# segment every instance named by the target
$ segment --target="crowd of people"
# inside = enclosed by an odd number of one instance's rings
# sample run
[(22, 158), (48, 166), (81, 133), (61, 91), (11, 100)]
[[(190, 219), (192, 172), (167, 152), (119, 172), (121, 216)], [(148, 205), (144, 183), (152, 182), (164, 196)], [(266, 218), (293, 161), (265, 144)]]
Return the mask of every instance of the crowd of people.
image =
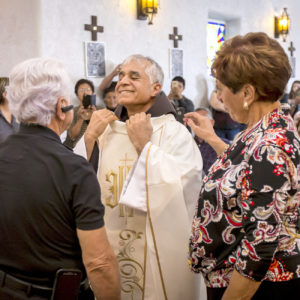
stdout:
[[(205, 296), (200, 293), (200, 272), (205, 280), (207, 300), (264, 299), (292, 299), (300, 290), (300, 80), (293, 83), (287, 101), (281, 100), (291, 75), (289, 60), (279, 43), (264, 33), (249, 33), (243, 36), (236, 36), (226, 41), (218, 52), (211, 68), (212, 74), (216, 80), (216, 88), (210, 96), (210, 107), (195, 107), (192, 101), (183, 95), (186, 83), (183, 77), (177, 76), (172, 79), (168, 97), (162, 90), (165, 74), (157, 61), (142, 55), (130, 55), (104, 79), (98, 89), (103, 99), (104, 106), (96, 106), (94, 83), (86, 79), (79, 79), (75, 85), (75, 93), (80, 103), (75, 108), (72, 103), (72, 84), (63, 64), (55, 59), (37, 58), (24, 61), (13, 68), (8, 78), (0, 78), (0, 240), (0, 299), (92, 299), (203, 300)], [(76, 146), (83, 143), (86, 158), (76, 154)], [(60, 138), (63, 132), (68, 132), (63, 144)]]

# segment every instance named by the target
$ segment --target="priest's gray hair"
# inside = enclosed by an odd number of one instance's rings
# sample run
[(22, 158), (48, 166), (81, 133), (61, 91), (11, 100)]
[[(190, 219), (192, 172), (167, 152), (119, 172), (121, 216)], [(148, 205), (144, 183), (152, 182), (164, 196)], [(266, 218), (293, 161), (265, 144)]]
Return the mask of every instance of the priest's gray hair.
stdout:
[(36, 123), (40, 125), (47, 126), (55, 115), (58, 98), (63, 97), (68, 103), (71, 102), (72, 88), (72, 84), (68, 74), (60, 61), (50, 58), (34, 58), (25, 61), (19, 64), (12, 69), (9, 78), (9, 85), (7, 88), (7, 97), (12, 114), (16, 117), (19, 122), (26, 123)]
[(162, 69), (160, 65), (155, 61), (152, 58), (148, 57), (138, 54), (135, 54), (128, 57), (124, 60), (122, 64), (126, 64), (132, 61), (136, 61), (140, 64), (141, 64), (146, 61), (146, 62), (150, 63), (150, 65), (146, 67), (145, 71), (148, 76), (149, 76), (151, 84), (155, 83), (157, 82), (161, 84), (162, 87), (164, 79), (164, 74)]

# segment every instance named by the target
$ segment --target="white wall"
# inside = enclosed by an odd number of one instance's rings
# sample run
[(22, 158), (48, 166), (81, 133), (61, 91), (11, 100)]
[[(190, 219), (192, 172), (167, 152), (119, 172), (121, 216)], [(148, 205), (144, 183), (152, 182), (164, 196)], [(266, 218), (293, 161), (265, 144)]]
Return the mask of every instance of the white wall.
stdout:
[(285, 43), (281, 42), (281, 44), (290, 57), (290, 53), (288, 50), (291, 41), (293, 42), (293, 46), (297, 49), (296, 50), (293, 55), (296, 59), (296, 71), (295, 78), (291, 78), (287, 87), (287, 91), (289, 91), (292, 83), (295, 79), (300, 80), (300, 21), (299, 17), (300, 9), (300, 1), (294, 0), (272, 0), (273, 5), (274, 9), (274, 15), (280, 15), (284, 7), (286, 7), (290, 18), (290, 30), (289, 34)]
[(38, 56), (41, 54), (40, 47), (40, 30), (41, 28), (40, 19), (41, 12), (39, 0), (0, 0), (0, 39), (1, 43), (0, 50), (0, 76), (7, 76), (14, 65), (26, 59)]
[[(170, 85), (168, 49), (172, 47), (173, 42), (168, 39), (168, 35), (173, 32), (173, 26), (177, 26), (179, 33), (183, 35), (183, 41), (179, 41), (179, 48), (184, 49), (184, 76), (187, 81), (185, 95), (193, 100), (196, 106), (207, 101), (207, 96), (214, 84), (206, 78), (206, 25), (208, 17), (214, 16), (226, 20), (229, 25), (229, 35), (244, 34), (250, 31), (263, 31), (273, 36), (274, 16), (276, 12), (281, 13), (284, 6), (288, 7), (292, 26), (288, 40), (283, 46), (287, 49), (287, 44), (292, 39), (299, 54), (300, 46), (300, 22), (297, 17), (300, 7), (300, 3), (295, 0), (254, 0), (250, 1), (240, 0), (161, 0), (158, 14), (154, 19), (153, 25), (148, 25), (146, 21), (136, 20), (136, 0), (0, 0), (1, 5), (0, 16), (0, 28), (6, 28), (0, 32), (0, 37), (3, 45), (0, 49), (1, 59), (1, 73), (6, 75), (13, 65), (26, 58), (39, 55), (59, 58), (64, 62), (74, 82), (81, 77), (85, 77), (84, 62), (84, 50), (83, 41), (91, 41), (91, 33), (84, 30), (84, 24), (90, 24), (90, 16), (95, 14), (98, 18), (98, 25), (104, 26), (104, 33), (98, 33), (98, 41), (104, 42), (106, 46), (106, 71), (109, 72), (128, 55), (138, 53), (151, 56), (160, 63), (165, 72), (165, 80), (164, 89), (168, 94)], [(298, 62), (296, 76), (300, 77), (300, 68)], [(97, 86), (102, 79), (92, 79)]]

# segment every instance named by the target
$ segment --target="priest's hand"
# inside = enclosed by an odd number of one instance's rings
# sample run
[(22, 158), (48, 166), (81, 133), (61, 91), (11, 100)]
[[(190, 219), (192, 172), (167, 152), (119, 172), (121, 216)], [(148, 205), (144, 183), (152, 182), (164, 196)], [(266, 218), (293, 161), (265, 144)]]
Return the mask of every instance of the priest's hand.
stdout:
[(86, 130), (86, 131), (85, 135), (90, 137), (94, 139), (95, 140), (103, 133), (109, 123), (113, 121), (118, 119), (115, 114), (111, 111), (106, 109), (102, 109), (93, 112), (88, 126)]
[(143, 111), (142, 113), (138, 113), (130, 117), (126, 122), (126, 126), (128, 135), (138, 154), (139, 156), (142, 151), (145, 145), (150, 141), (153, 131), (153, 130), (150, 119), (152, 115), (148, 114), (146, 115)]
[(111, 111), (106, 109), (100, 109), (102, 110), (97, 110), (93, 112), (88, 126), (85, 133), (84, 137), (87, 153), (87, 158), (89, 159), (91, 155), (94, 145), (99, 136), (103, 133), (109, 123), (113, 121), (118, 119), (115, 114)]

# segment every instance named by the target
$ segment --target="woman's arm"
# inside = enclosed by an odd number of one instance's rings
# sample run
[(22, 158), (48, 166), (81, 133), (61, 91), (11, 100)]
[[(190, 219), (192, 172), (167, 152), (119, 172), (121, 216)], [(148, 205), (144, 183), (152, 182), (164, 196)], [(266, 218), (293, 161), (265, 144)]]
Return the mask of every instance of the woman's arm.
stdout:
[(222, 300), (250, 300), (255, 293), (259, 287), (261, 283), (247, 278), (243, 276), (235, 270), (234, 270), (228, 287), (227, 288), (222, 298)]

